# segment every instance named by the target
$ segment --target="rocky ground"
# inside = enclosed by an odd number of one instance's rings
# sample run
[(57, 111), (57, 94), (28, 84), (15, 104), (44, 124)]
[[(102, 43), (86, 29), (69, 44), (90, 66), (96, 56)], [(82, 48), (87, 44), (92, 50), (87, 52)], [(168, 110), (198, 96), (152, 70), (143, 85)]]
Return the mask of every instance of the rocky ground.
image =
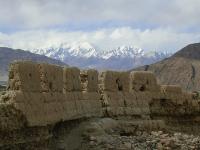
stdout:
[[(69, 137), (64, 136), (66, 131), (62, 129), (62, 136), (58, 135), (56, 140), (52, 143), (57, 143), (56, 149), (63, 150), (200, 150), (200, 136), (191, 135), (182, 133), (165, 131), (150, 131), (152, 132), (138, 130), (134, 132), (130, 133), (125, 131), (122, 126), (119, 126), (118, 121), (112, 119), (106, 118), (108, 119), (103, 119), (97, 120), (87, 123), (82, 124), (77, 129), (77, 126), (74, 130), (70, 130), (71, 133), (67, 134)], [(78, 141), (74, 139), (73, 141), (66, 143), (67, 139), (75, 136), (80, 137)]]
[(1, 150), (200, 150), (200, 136), (183, 133), (169, 131), (168, 129), (159, 130), (155, 131), (151, 131), (145, 126), (139, 126), (138, 128), (139, 123), (145, 123), (145, 120), (131, 121), (130, 118), (126, 120), (106, 118), (96, 118), (92, 119), (80, 120), (74, 121), (70, 121), (57, 124), (54, 128), (50, 127), (51, 131), (47, 140), (39, 141), (23, 143), (15, 145), (0, 147)]
[(172, 133), (174, 134), (165, 133), (161, 131), (156, 131), (158, 132), (152, 132), (150, 133), (144, 132), (137, 135), (128, 136), (124, 136), (116, 135), (114, 134), (107, 137), (108, 138), (102, 137), (90, 137), (89, 145), (88, 145), (87, 149), (90, 150), (158, 150), (199, 150), (200, 148), (200, 137), (198, 136), (189, 135), (180, 133)]

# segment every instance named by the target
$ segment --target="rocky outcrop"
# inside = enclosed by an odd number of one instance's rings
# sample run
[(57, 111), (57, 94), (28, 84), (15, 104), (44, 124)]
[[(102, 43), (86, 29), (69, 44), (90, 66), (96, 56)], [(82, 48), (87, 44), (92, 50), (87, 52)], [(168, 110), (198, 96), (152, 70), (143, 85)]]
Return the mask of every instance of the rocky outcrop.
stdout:
[[(10, 65), (8, 86), (6, 92), (0, 96), (0, 131), (2, 136), (0, 136), (0, 147), (10, 147), (22, 145), (28, 143), (33, 146), (40, 145), (48, 145), (48, 141), (53, 135), (54, 129), (56, 125), (62, 122), (68, 122), (81, 120), (87, 118), (109, 117), (114, 118), (128, 118), (128, 123), (121, 123), (126, 129), (135, 130), (130, 127), (135, 126), (145, 129), (154, 130), (161, 128), (180, 130), (187, 132), (194, 132), (199, 131), (199, 126), (200, 106), (197, 98), (191, 93), (182, 91), (181, 87), (175, 86), (164, 85), (159, 85), (154, 75), (150, 72), (121, 72), (107, 71), (99, 73), (95, 70), (89, 70), (81, 71), (77, 68), (63, 68), (58, 66), (46, 64), (38, 64), (25, 61), (14, 63)], [(32, 135), (28, 136), (30, 132)]]

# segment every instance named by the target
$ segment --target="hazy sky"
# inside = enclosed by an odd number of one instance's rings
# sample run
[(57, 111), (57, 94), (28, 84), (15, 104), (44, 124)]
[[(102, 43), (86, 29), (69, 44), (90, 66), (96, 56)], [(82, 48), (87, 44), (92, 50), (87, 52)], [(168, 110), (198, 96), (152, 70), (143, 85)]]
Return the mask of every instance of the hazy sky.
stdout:
[(76, 42), (88, 42), (99, 49), (109, 49), (124, 45), (131, 45), (140, 47), (146, 50), (174, 51), (179, 49), (187, 44), (200, 41), (200, 0), (0, 0), (0, 46), (7, 46), (15, 48), (30, 49), (48, 47), (58, 45), (63, 42), (67, 43)]

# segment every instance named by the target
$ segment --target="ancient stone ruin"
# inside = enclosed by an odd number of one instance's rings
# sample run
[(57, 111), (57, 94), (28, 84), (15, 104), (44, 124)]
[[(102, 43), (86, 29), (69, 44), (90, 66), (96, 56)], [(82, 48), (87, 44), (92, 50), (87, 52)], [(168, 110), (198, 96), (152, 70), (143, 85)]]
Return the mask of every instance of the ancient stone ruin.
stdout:
[(0, 148), (11, 148), (15, 149), (27, 143), (31, 148), (31, 144), (37, 143), (37, 145), (48, 145), (48, 141), (53, 135), (53, 130), (57, 124), (64, 122), (69, 122), (75, 120), (81, 120), (87, 118), (93, 118), (106, 117), (122, 119), (126, 118), (140, 124), (140, 126), (147, 130), (156, 130), (162, 128), (178, 131), (194, 133), (198, 133), (200, 128), (199, 126), (200, 120), (200, 105), (192, 93), (183, 91), (179, 86), (171, 85), (159, 85), (154, 75), (150, 72), (123, 72), (107, 71), (99, 73), (95, 70), (85, 70), (81, 71), (77, 68), (73, 67), (69, 68), (63, 68), (58, 66), (46, 64), (39, 64), (26, 61), (12, 63), (10, 66), (7, 91), (0, 95)]

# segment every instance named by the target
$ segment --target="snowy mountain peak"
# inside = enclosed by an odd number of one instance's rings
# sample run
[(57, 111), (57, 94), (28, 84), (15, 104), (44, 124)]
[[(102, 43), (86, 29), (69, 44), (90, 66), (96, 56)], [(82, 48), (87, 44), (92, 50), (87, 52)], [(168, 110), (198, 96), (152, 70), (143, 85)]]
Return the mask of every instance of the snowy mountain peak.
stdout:
[(83, 57), (87, 58), (92, 57), (96, 57), (97, 55), (96, 49), (89, 43), (87, 42), (74, 42), (70, 43), (62, 43), (58, 46), (57, 47), (53, 46), (41, 49), (35, 49), (31, 51), (31, 52), (39, 54), (46, 55), (46, 56), (56, 58), (61, 60), (64, 61), (65, 57), (71, 56), (76, 57)]
[(96, 50), (93, 45), (87, 42), (74, 42), (70, 43), (62, 43), (58, 46), (53, 46), (41, 49), (35, 49), (31, 51), (31, 52), (44, 55), (62, 60), (69, 56), (76, 57), (85, 58), (96, 57), (104, 59), (108, 59), (112, 57), (118, 57), (122, 58), (126, 57), (130, 57), (132, 58), (138, 56), (142, 56), (144, 55), (144, 51), (143, 49), (131, 46), (121, 46), (111, 50), (103, 51)]
[(94, 48), (90, 43), (86, 42), (73, 42), (71, 43), (62, 43), (60, 44), (60, 48), (67, 49), (76, 50), (79, 49), (77, 50), (86, 49), (93, 49)]
[(168, 55), (168, 53), (164, 52), (158, 52), (154, 51), (146, 52), (142, 49), (137, 47), (131, 46), (120, 46), (114, 49), (110, 50), (103, 51), (101, 50), (96, 50), (94, 46), (88, 42), (73, 42), (71, 43), (62, 43), (58, 46), (53, 46), (41, 49), (37, 49), (31, 50), (31, 52), (44, 55), (62, 60), (63, 60), (67, 57), (75, 57), (86, 58), (95, 57), (105, 59), (113, 58), (114, 57), (118, 58), (122, 58), (129, 57), (127, 58), (144, 57), (142, 56), (151, 57), (157, 55)]
[[(108, 68), (107, 69), (111, 68), (112, 69), (116, 67), (117, 68), (134, 68), (132, 67), (151, 63), (160, 60), (167, 57), (171, 55), (171, 54), (159, 52), (154, 51), (146, 52), (141, 48), (140, 48), (133, 46), (120, 46), (114, 49), (108, 50), (97, 50), (93, 45), (88, 42), (74, 42), (70, 43), (62, 43), (59, 45), (55, 45), (48, 47), (40, 49), (37, 49), (31, 50), (31, 52), (48, 56), (49, 57), (57, 59), (62, 61), (70, 65), (72, 65), (84, 68), (86, 67), (99, 68), (105, 68), (100, 66), (113, 66)], [(115, 64), (119, 64), (117, 65), (115, 67)], [(124, 65), (126, 66), (121, 66), (119, 65)]]
[(121, 46), (119, 47), (115, 48), (117, 49), (113, 49), (109, 51), (102, 52), (103, 55), (102, 56), (103, 59), (108, 59), (112, 57), (122, 58), (127, 57), (133, 58), (139, 55), (142, 56), (144, 55), (144, 50), (140, 49), (142, 48), (138, 48), (131, 46)]

